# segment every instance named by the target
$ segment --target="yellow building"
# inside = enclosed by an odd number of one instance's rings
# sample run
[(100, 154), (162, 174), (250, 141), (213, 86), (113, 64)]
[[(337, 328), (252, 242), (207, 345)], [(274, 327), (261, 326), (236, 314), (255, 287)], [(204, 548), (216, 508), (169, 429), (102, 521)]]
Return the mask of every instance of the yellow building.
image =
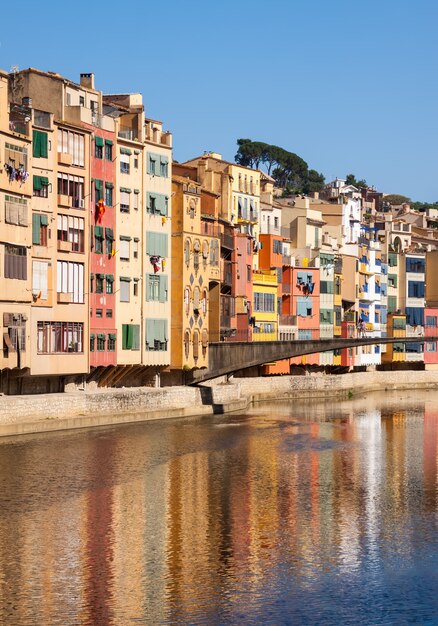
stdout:
[[(172, 284), (172, 329), (171, 338), (172, 344), (171, 369), (178, 370), (208, 367), (208, 348), (210, 321), (210, 316), (209, 295), (211, 285), (217, 285), (220, 277), (219, 262), (219, 240), (203, 233), (201, 218), (201, 185), (187, 177), (174, 174), (172, 178), (173, 211), (172, 218), (172, 257), (173, 261)], [(174, 172), (178, 172), (177, 165)]]
[(253, 341), (275, 341), (278, 337), (278, 306), (277, 302), (278, 292), (278, 279), (276, 271), (268, 270), (264, 271), (253, 272), (253, 305), (252, 309), (254, 318)]
[[(406, 315), (388, 313), (387, 318), (387, 337), (395, 337), (406, 338)], [(403, 362), (407, 361), (406, 354), (406, 344), (402, 341), (399, 343), (391, 343), (387, 344), (385, 352), (382, 352), (382, 363)]]

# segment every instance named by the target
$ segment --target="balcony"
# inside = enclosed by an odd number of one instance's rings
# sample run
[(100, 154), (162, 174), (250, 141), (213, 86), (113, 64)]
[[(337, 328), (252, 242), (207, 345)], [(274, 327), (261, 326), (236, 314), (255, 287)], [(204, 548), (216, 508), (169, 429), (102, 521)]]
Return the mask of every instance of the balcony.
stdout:
[(201, 221), (201, 233), (208, 236), (220, 238), (220, 233), (218, 225), (215, 223), (207, 221)]
[(69, 153), (58, 152), (58, 164), (66, 166), (71, 166), (72, 164), (72, 157)]
[(297, 326), (297, 316), (293, 315), (279, 315), (279, 326)]
[(263, 274), (258, 272), (254, 272), (253, 275), (253, 283), (256, 284), (266, 284), (277, 285), (278, 281), (277, 274)]
[(224, 261), (223, 264), (221, 275), (221, 280), (224, 286), (232, 287), (232, 265), (230, 261)]
[(70, 208), (72, 207), (72, 197), (68, 195), (62, 194), (58, 194), (58, 206), (60, 206)]
[(134, 128), (120, 126), (120, 127), (118, 131), (118, 137), (124, 139), (126, 139), (132, 141), (138, 141), (138, 135), (139, 137), (138, 129), (132, 129)]
[(84, 106), (76, 105), (67, 105), (64, 109), (65, 113), (66, 121), (76, 124), (84, 123), (92, 125), (92, 111)]
[(225, 233), (221, 233), (220, 239), (221, 241), (221, 246), (230, 250), (234, 250), (234, 241), (233, 236)]
[(71, 303), (72, 299), (72, 297), (70, 293), (57, 292), (57, 302), (60, 304), (67, 304)]
[(57, 243), (57, 247), (58, 251), (67, 253), (72, 252), (72, 242), (70, 241), (66, 241), (58, 240)]

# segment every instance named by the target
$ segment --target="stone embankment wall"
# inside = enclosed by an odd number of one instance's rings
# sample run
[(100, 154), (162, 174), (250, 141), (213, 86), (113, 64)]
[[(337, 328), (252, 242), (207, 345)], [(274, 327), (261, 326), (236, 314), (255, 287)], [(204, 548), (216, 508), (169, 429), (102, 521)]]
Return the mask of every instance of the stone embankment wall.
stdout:
[(236, 411), (244, 411), (251, 402), (269, 399), (346, 397), (353, 394), (385, 389), (438, 388), (438, 371), (388, 371), (345, 374), (338, 376), (315, 375), (307, 376), (284, 376), (234, 379), (226, 384), (207, 384), (201, 387), (168, 387), (159, 389), (139, 388), (81, 391), (40, 395), (0, 397), (0, 436), (107, 425), (170, 418), (178, 418)]

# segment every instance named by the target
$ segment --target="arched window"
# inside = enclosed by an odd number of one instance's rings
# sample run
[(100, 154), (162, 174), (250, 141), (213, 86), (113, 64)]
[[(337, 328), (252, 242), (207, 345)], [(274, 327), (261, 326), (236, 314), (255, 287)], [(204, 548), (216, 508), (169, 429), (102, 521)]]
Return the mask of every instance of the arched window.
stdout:
[(205, 262), (208, 257), (209, 249), (208, 242), (206, 241), (204, 241), (202, 247), (202, 254), (204, 261)]
[(194, 243), (194, 247), (193, 262), (194, 269), (196, 272), (199, 268), (199, 253), (201, 249), (200, 243), (197, 239)]
[(184, 304), (186, 315), (188, 315), (190, 310), (190, 288), (188, 287), (186, 287), (184, 291)]
[(208, 345), (208, 333), (206, 329), (205, 328), (202, 332), (202, 353), (204, 357), (206, 356)]
[(185, 243), (184, 254), (185, 258), (185, 262), (188, 267), (190, 263), (190, 241), (188, 238)]
[(196, 317), (197, 316), (198, 316), (200, 312), (200, 290), (198, 286), (197, 285), (194, 289), (193, 306), (193, 311)]
[(199, 357), (199, 332), (200, 331), (196, 330), (193, 333), (193, 355), (195, 362), (196, 362)]
[(203, 293), (202, 304), (202, 311), (204, 315), (207, 313), (207, 290), (204, 289)]
[(184, 350), (185, 358), (188, 359), (190, 350), (190, 333), (187, 329), (184, 334)]

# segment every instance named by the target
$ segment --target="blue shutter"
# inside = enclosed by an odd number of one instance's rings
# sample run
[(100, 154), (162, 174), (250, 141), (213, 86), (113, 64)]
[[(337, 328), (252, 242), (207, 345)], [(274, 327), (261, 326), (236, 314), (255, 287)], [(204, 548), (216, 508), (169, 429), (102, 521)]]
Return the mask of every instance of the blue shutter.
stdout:
[(166, 275), (161, 275), (160, 277), (159, 292), (159, 301), (162, 302), (166, 302), (168, 298), (167, 294), (168, 284), (168, 276)]

